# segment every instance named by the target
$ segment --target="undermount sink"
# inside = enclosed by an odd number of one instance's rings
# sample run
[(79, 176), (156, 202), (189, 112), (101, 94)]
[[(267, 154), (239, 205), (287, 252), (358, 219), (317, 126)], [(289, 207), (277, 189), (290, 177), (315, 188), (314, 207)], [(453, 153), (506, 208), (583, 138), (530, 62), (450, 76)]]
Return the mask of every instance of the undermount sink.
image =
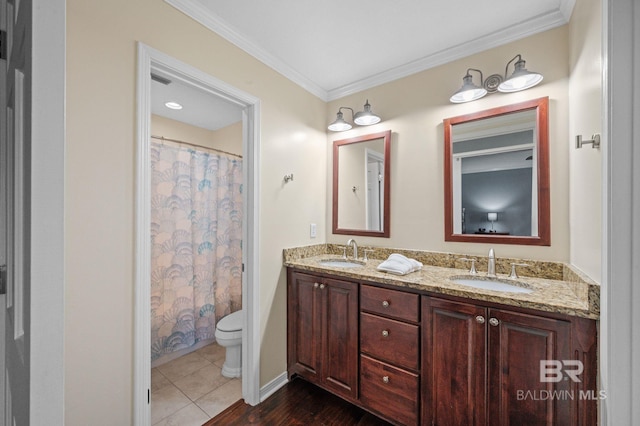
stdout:
[(362, 267), (363, 265), (361, 262), (351, 261), (347, 259), (326, 259), (319, 262), (322, 266), (334, 267), (339, 268), (349, 268)]
[(528, 294), (534, 291), (526, 287), (526, 284), (518, 282), (509, 282), (505, 280), (485, 278), (486, 277), (460, 276), (450, 278), (454, 283), (466, 286), (494, 291), (516, 293), (523, 293)]

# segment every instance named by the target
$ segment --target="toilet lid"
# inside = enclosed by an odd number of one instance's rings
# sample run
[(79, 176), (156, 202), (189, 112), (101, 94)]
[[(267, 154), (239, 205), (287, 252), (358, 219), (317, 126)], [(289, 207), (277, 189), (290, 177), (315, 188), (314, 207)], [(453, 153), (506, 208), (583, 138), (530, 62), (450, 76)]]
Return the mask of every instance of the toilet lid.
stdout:
[(240, 310), (223, 317), (217, 324), (217, 329), (221, 331), (227, 332), (238, 331), (242, 330), (242, 310)]

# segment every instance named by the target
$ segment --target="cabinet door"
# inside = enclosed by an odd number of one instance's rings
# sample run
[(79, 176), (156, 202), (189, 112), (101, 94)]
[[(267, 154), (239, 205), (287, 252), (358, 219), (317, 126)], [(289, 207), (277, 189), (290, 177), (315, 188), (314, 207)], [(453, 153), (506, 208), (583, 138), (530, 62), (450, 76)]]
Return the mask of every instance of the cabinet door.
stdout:
[(320, 278), (309, 275), (292, 272), (289, 277), (288, 284), (288, 354), (289, 376), (296, 374), (314, 381), (321, 380), (318, 376), (321, 366), (321, 355), (322, 323), (323, 318), (322, 311), (322, 295), (320, 286), (321, 282)]
[(323, 376), (326, 387), (337, 394), (356, 398), (358, 389), (358, 284), (339, 280), (325, 279), (322, 291), (324, 307), (324, 334), (323, 338), (324, 346)]
[(440, 426), (477, 425), (486, 425), (486, 387), (485, 383), (486, 343), (485, 309), (471, 304), (449, 301), (423, 296), (422, 300), (423, 328), (422, 350), (424, 374), (422, 414), (423, 424), (431, 424)]
[[(489, 383), (489, 417), (493, 425), (557, 425), (570, 424), (572, 398), (579, 395), (571, 395), (571, 377), (559, 377), (561, 370), (552, 368), (548, 382), (541, 379), (541, 361), (551, 360), (556, 363), (572, 359), (570, 351), (570, 322), (495, 309), (489, 309), (489, 367), (488, 371)], [(574, 365), (567, 365), (566, 369), (574, 369)]]

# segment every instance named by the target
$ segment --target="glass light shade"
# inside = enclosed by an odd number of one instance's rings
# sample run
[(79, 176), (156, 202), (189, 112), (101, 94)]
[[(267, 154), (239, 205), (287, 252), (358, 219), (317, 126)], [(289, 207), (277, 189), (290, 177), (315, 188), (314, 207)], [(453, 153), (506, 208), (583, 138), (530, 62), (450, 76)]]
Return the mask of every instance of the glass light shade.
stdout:
[(492, 212), (488, 213), (488, 220), (492, 222), (498, 221), (497, 220), (497, 213), (495, 212)]
[(347, 122), (343, 119), (343, 113), (338, 111), (337, 115), (337, 119), (332, 123), (328, 126), (328, 129), (332, 131), (343, 131), (350, 130), (353, 126)]
[(476, 100), (484, 97), (487, 93), (486, 89), (475, 85), (472, 80), (472, 76), (468, 74), (463, 77), (463, 83), (462, 87), (451, 96), (450, 102), (455, 103), (462, 103)]
[(372, 125), (380, 122), (382, 119), (371, 111), (371, 106), (367, 100), (364, 106), (364, 111), (359, 112), (354, 115), (354, 122), (359, 125)]
[(511, 76), (500, 84), (498, 88), (498, 91), (507, 93), (525, 90), (538, 84), (543, 80), (543, 76), (538, 73), (529, 71), (525, 69), (525, 61), (521, 59), (514, 64), (515, 70)]

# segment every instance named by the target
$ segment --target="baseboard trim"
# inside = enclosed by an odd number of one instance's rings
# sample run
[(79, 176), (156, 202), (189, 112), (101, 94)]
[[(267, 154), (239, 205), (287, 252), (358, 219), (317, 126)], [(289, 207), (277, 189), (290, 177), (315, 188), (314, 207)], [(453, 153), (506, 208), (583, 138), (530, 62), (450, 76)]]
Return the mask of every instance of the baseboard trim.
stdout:
[(260, 389), (260, 402), (263, 402), (265, 400), (279, 389), (288, 383), (287, 371), (285, 371), (272, 380)]

